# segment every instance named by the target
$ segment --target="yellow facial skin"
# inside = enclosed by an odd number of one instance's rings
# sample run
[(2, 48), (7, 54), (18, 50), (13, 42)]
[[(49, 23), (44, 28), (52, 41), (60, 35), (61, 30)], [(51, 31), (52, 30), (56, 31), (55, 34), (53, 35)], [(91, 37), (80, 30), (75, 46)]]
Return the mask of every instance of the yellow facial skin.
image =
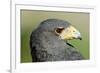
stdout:
[(62, 38), (60, 39), (66, 40), (79, 39), (81, 40), (81, 35), (79, 31), (72, 26), (69, 26), (69, 27), (65, 29), (61, 32), (59, 36)]

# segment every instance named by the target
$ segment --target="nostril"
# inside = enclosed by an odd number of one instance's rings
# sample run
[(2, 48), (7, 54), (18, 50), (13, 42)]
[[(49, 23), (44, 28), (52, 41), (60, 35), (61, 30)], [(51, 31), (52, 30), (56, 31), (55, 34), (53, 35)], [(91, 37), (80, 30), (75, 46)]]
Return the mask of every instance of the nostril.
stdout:
[(74, 30), (73, 32), (75, 32)]

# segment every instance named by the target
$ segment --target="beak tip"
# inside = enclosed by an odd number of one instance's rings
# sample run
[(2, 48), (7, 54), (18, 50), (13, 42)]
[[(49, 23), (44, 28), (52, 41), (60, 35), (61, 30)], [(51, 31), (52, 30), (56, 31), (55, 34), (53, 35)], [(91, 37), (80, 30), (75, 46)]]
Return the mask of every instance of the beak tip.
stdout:
[(82, 38), (78, 38), (81, 40), (82, 40)]
[(79, 40), (82, 40), (82, 37), (78, 37)]

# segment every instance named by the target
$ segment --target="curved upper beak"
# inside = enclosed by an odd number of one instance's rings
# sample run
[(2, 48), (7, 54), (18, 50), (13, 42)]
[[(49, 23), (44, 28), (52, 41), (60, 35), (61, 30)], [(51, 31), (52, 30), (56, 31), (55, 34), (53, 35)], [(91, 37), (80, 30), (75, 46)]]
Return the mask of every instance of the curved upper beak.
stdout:
[(78, 37), (78, 39), (82, 40), (82, 37)]
[(80, 33), (77, 29), (77, 31), (73, 33), (75, 39), (79, 39), (82, 40), (82, 38)]
[(82, 40), (81, 34), (80, 33), (75, 27), (71, 26), (68, 27), (62, 31), (62, 33), (60, 35), (61, 39), (67, 40), (78, 39)]

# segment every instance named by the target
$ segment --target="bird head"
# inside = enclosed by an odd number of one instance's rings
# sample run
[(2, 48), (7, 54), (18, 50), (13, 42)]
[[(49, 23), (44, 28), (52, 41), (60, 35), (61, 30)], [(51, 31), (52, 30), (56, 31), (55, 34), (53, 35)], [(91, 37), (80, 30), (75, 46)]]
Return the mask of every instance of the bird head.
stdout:
[(55, 33), (59, 36), (60, 36), (61, 39), (66, 40), (78, 39), (82, 40), (80, 32), (76, 29), (75, 30), (75, 26), (74, 28), (72, 25), (68, 26), (67, 28), (61, 27), (56, 28)]
[(57, 36), (61, 38), (59, 39), (66, 40), (79, 39), (81, 40), (82, 38), (80, 32), (72, 25), (67, 21), (58, 19), (48, 19), (44, 21), (43, 21), (40, 26), (40, 27), (44, 28), (41, 30), (47, 30), (45, 31), (51, 32)]

